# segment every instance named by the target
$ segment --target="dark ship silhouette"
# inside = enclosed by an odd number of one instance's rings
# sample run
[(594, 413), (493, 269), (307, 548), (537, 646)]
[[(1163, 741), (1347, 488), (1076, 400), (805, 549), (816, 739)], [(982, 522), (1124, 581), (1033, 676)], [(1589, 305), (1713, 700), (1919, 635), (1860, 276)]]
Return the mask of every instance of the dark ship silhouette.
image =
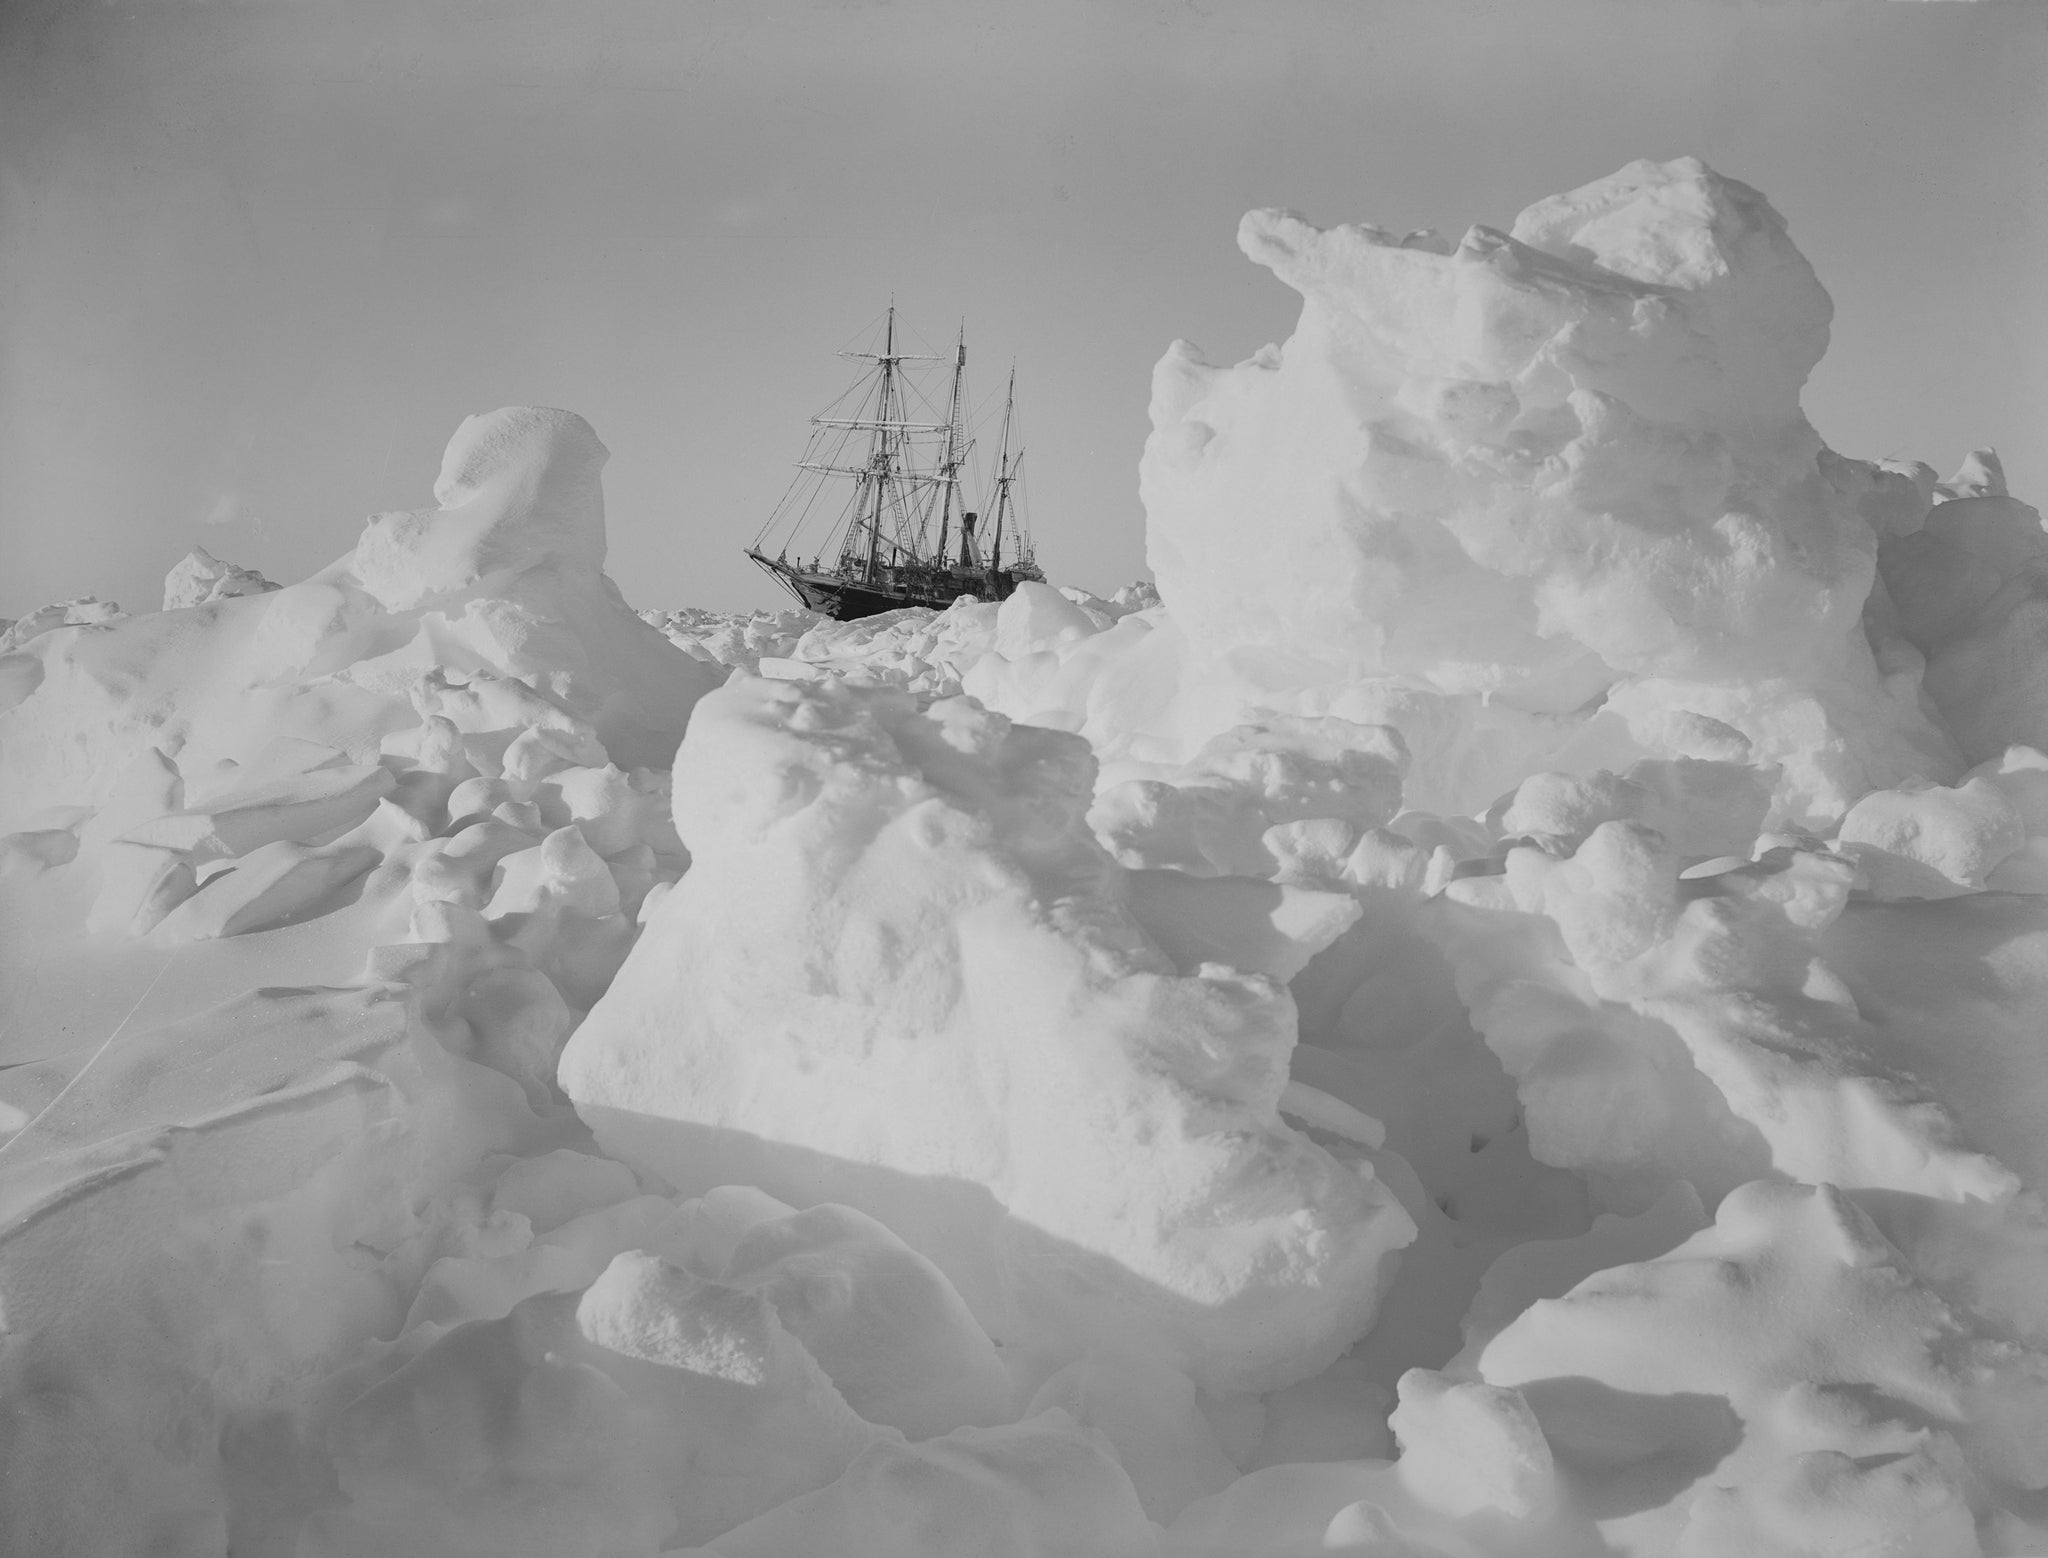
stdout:
[[(944, 608), (963, 594), (1001, 601), (1026, 580), (1041, 581), (1017, 488), (1024, 451), (1012, 449), (1015, 373), (1011, 372), (991, 488), (981, 510), (968, 509), (963, 476), (974, 442), (966, 423), (964, 330), (950, 356), (898, 351), (896, 310), (890, 305), (877, 351), (840, 353), (871, 366), (826, 414), (812, 417), (812, 436), (793, 483), (746, 554), (809, 608), (842, 621), (907, 607)], [(942, 410), (908, 365), (951, 364)], [(812, 536), (809, 559), (790, 553)], [(846, 494), (838, 504), (826, 499), (835, 489)], [(852, 415), (829, 414), (852, 402)]]

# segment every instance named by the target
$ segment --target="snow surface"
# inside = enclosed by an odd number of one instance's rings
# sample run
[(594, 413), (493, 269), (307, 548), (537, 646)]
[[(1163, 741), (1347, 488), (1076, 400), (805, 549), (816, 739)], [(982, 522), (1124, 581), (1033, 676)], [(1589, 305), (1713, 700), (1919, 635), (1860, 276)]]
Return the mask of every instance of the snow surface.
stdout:
[(1230, 368), (1178, 344), (1159, 366), (1141, 475), (1157, 589), (1053, 589), (837, 624), (805, 613), (632, 612), (604, 574), (603, 445), (572, 413), (512, 407), (461, 425), (426, 509), (376, 516), (334, 566), (286, 588), (195, 549), (148, 615), (81, 598), (0, 626), (0, 1552), (446, 1558), (1471, 1555), (2022, 1555), (2048, 1547), (2048, 534), (1984, 450), (1953, 476), (1825, 449), (1798, 400), (1827, 343), (1829, 299), (1763, 196), (1686, 159), (1635, 165), (1456, 241), (1253, 212), (1240, 243), (1304, 298), (1295, 335)]

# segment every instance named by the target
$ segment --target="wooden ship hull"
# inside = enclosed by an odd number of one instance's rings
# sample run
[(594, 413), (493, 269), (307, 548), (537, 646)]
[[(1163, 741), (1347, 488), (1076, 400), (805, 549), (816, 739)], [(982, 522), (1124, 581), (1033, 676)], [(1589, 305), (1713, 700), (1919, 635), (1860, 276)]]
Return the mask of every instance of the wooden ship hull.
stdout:
[(806, 608), (838, 620), (853, 620), (914, 606), (943, 611), (964, 594), (986, 601), (1000, 601), (1012, 594), (1020, 583), (1041, 578), (1036, 569), (952, 569), (887, 570), (875, 581), (847, 577), (817, 569), (806, 569), (748, 548), (747, 555), (786, 588)]

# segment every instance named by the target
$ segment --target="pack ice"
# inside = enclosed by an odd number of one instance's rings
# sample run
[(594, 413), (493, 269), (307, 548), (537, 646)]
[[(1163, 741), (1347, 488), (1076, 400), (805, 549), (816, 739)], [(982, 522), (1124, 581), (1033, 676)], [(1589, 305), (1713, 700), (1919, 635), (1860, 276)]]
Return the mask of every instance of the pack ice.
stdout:
[(426, 509), (376, 516), (334, 566), (288, 587), (195, 549), (147, 615), (81, 596), (0, 630), (0, 1552), (420, 1558), (1066, 1554), (1157, 1558), (2015, 1555), (2048, 1551), (2048, 1057), (2048, 534), (1982, 450), (1953, 475), (1828, 450), (1799, 405), (1828, 337), (1830, 300), (1762, 194), (1688, 159), (1635, 165), (1457, 240), (1253, 212), (1239, 243), (1303, 298), (1294, 336), (1230, 367), (1179, 343), (1158, 367), (1140, 476), (1155, 587), (1051, 589), (861, 620), (629, 608), (604, 573), (603, 445), (569, 412), (511, 408), (461, 424)]
[(961, 696), (932, 701), (839, 683), (738, 680), (700, 703), (671, 790), (692, 869), (653, 909), (635, 952), (564, 1054), (559, 1079), (605, 1148), (689, 1191), (742, 1179), (796, 1202), (845, 1201), (916, 1237), (999, 1340), (1047, 1357), (1156, 1355), (1204, 1385), (1234, 1392), (1271, 1388), (1326, 1365), (1366, 1328), (1389, 1255), (1415, 1228), (1361, 1154), (1342, 1162), (1280, 1120), (1295, 1022), (1284, 982), (1359, 915), (1349, 896), (1282, 887), (1232, 896), (1217, 917), (1222, 944), (1183, 974), (1143, 927), (1147, 911), (1186, 918), (1172, 895), (1140, 892), (1086, 828), (1095, 764), (1082, 739), (1010, 721)]

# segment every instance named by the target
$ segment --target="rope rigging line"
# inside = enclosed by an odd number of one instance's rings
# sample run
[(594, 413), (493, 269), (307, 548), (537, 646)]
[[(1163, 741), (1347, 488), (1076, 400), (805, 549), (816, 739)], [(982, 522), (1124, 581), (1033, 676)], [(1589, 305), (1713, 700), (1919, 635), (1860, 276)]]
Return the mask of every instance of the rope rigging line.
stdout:
[[(991, 560), (1000, 554), (1028, 564), (1034, 555), (1024, 514), (1021, 449), (1016, 442), (1011, 389), (974, 393), (965, 370), (964, 335), (957, 335), (948, 353), (932, 352), (920, 331), (896, 314), (893, 304), (853, 337), (858, 346), (839, 352), (867, 363), (866, 370), (811, 419), (810, 433), (791, 479), (756, 535), (753, 550), (765, 562), (844, 575), (876, 569), (953, 569), (968, 552), (966, 514), (977, 513), (976, 549)], [(1009, 434), (1001, 457), (990, 440), (990, 428), (1000, 406)], [(827, 488), (845, 495), (835, 503)]]

